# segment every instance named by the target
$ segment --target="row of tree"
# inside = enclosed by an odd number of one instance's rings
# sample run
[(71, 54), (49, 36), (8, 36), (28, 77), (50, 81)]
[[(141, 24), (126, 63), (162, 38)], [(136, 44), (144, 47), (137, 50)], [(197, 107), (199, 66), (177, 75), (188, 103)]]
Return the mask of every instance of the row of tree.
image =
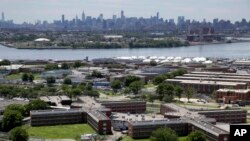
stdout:
[(129, 93), (131, 92), (135, 94), (138, 94), (143, 87), (144, 86), (144, 82), (139, 77), (130, 75), (126, 77), (123, 82), (119, 80), (113, 80), (111, 83), (111, 88), (112, 88), (114, 92), (116, 92), (121, 89), (123, 88), (121, 87), (125, 87), (124, 93), (125, 91), (125, 93)]
[(134, 42), (130, 42), (129, 45), (130, 48), (135, 48), (150, 47), (156, 47), (154, 48), (161, 47), (176, 47), (185, 46), (189, 46), (189, 43), (188, 42), (184, 42), (177, 40), (170, 39), (166, 40), (156, 40), (148, 39), (146, 40), (141, 40)]
[(35, 75), (31, 74), (24, 73), (22, 76), (22, 81), (27, 82), (33, 82), (34, 78), (34, 76)]
[[(150, 141), (178, 141), (178, 136), (175, 131), (169, 128), (160, 128), (152, 132), (152, 134), (150, 138)], [(202, 132), (196, 130), (196, 131), (191, 132), (186, 138), (186, 141), (206, 141), (206, 138)]]
[(11, 64), (11, 62), (9, 60), (5, 59), (1, 61), (0, 62), (0, 66), (12, 65)]
[(8, 131), (18, 126), (21, 126), (22, 124), (23, 117), (28, 116), (31, 110), (41, 110), (48, 109), (49, 107), (49, 106), (46, 102), (39, 100), (36, 100), (32, 101), (28, 104), (24, 105), (18, 104), (14, 104), (8, 105), (5, 109), (3, 116), (2, 123), (1, 128), (2, 126), (3, 131)]
[(50, 70), (65, 69), (70, 69), (71, 67), (76, 68), (78, 68), (87, 64), (82, 63), (82, 62), (78, 60), (76, 61), (72, 64), (69, 64), (65, 62), (61, 64), (60, 68), (58, 65), (59, 64), (48, 64), (45, 66), (45, 70)]
[(68, 95), (70, 98), (82, 95), (85, 95), (95, 97), (99, 97), (100, 94), (99, 93), (97, 90), (93, 89), (92, 83), (80, 83), (82, 84), (75, 85), (65, 84), (61, 86), (61, 89), (63, 93), (64, 94)]
[(157, 85), (163, 82), (167, 79), (171, 79), (177, 76), (179, 76), (183, 75), (187, 73), (187, 70), (183, 69), (177, 69), (177, 70), (163, 74), (157, 76), (153, 79), (153, 83), (156, 85)]
[(159, 84), (156, 91), (157, 96), (160, 101), (168, 102), (172, 102), (174, 98), (174, 97), (178, 97), (180, 99), (184, 93), (187, 98), (189, 103), (189, 99), (196, 93), (195, 89), (191, 87), (187, 87), (185, 90), (181, 87), (177, 85), (174, 85), (164, 82), (160, 84)]

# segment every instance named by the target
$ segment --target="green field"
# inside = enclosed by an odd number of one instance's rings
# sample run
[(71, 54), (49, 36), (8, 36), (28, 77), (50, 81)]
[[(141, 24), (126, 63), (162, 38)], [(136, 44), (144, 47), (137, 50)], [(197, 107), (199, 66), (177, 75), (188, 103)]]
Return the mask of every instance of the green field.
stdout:
[(250, 123), (250, 118), (247, 118), (247, 123)]
[(121, 141), (149, 141), (149, 139), (135, 139), (137, 140), (130, 138), (132, 137), (126, 136), (125, 135)]
[[(6, 76), (6, 79), (9, 80), (22, 79), (22, 77), (23, 73), (16, 73), (18, 74), (13, 74)], [(36, 73), (32, 74), (34, 75), (34, 79), (36, 80), (41, 79), (41, 78), (40, 74), (36, 74), (38, 73), (34, 74)]]
[(250, 110), (250, 106), (248, 105), (244, 107), (241, 107), (246, 110)]
[[(122, 140), (120, 141), (150, 141), (150, 139), (132, 139), (132, 138), (128, 136), (124, 136)], [(178, 141), (186, 141), (186, 137), (180, 137), (179, 136)]]
[(24, 128), (26, 128), (28, 133), (30, 137), (37, 138), (54, 139), (80, 139), (80, 135), (92, 133), (97, 133), (87, 124), (74, 124), (72, 125), (64, 125), (50, 126), (32, 127), (28, 126), (24, 126)]
[(192, 106), (201, 108), (212, 109), (216, 109), (219, 107), (217, 105), (213, 105), (203, 104), (189, 103), (179, 103), (177, 102), (174, 104), (185, 107), (188, 106)]

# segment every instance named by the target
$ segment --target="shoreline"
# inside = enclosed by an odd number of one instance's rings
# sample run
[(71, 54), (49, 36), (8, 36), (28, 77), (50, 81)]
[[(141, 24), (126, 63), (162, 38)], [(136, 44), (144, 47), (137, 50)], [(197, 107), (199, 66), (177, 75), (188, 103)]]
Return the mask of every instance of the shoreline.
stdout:
[(54, 46), (40, 47), (19, 47), (15, 46), (12, 44), (7, 43), (3, 42), (0, 42), (0, 45), (10, 48), (21, 49), (19, 50), (24, 49), (39, 50), (43, 50), (43, 49), (45, 50), (50, 49), (54, 50), (61, 49), (77, 50), (88, 49), (128, 49), (126, 48), (132, 49), (149, 48), (171, 48), (186, 47), (195, 46), (204, 45), (208, 45), (225, 44), (242, 43), (246, 42), (250, 42), (250, 39), (249, 41), (247, 40), (243, 40), (239, 41), (233, 41), (229, 43), (225, 42), (190, 42), (190, 45), (188, 46), (182, 46), (166, 47), (135, 47), (129, 48), (131, 47), (114, 48), (100, 48), (96, 47), (88, 48), (80, 48), (82, 47), (76, 48), (66, 46), (64, 47), (62, 46), (58, 47)]

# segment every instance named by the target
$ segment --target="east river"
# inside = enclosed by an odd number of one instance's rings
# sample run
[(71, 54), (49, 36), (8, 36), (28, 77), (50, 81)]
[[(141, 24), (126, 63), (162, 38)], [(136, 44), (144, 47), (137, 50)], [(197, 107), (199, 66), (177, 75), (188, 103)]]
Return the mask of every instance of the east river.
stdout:
[(78, 60), (85, 59), (88, 55), (89, 59), (102, 58), (106, 58), (126, 56), (164, 56), (169, 57), (167, 56), (194, 57), (205, 57), (228, 58), (250, 58), (250, 42), (245, 42), (243, 43), (222, 44), (202, 45), (185, 47), (167, 48), (145, 48), (131, 49), (127, 48), (121, 49), (43, 49), (39, 50), (35, 49), (22, 49), (10, 48), (0, 45), (0, 59), (21, 60), (40, 60), (44, 59), (46, 60), (50, 59), (57, 60)]

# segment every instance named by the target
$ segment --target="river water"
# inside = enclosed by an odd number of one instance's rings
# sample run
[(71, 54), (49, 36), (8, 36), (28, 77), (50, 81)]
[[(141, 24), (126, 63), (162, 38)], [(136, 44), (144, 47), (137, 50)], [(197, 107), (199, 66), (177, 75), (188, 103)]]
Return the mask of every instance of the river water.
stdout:
[(117, 57), (126, 56), (173, 56), (178, 57), (176, 56), (187, 57), (210, 57), (241, 58), (250, 58), (250, 42), (246, 42), (242, 43), (222, 44), (205, 45), (191, 46), (187, 47), (165, 48), (147, 48), (131, 49), (127, 48), (123, 49), (43, 49), (39, 50), (33, 49), (20, 49), (10, 48), (0, 45), (0, 59), (9, 59), (13, 60), (18, 59), (23, 60), (27, 59), (32, 60), (42, 59), (49, 60), (47, 59), (60, 60), (68, 60), (85, 59), (88, 55), (89, 59)]

